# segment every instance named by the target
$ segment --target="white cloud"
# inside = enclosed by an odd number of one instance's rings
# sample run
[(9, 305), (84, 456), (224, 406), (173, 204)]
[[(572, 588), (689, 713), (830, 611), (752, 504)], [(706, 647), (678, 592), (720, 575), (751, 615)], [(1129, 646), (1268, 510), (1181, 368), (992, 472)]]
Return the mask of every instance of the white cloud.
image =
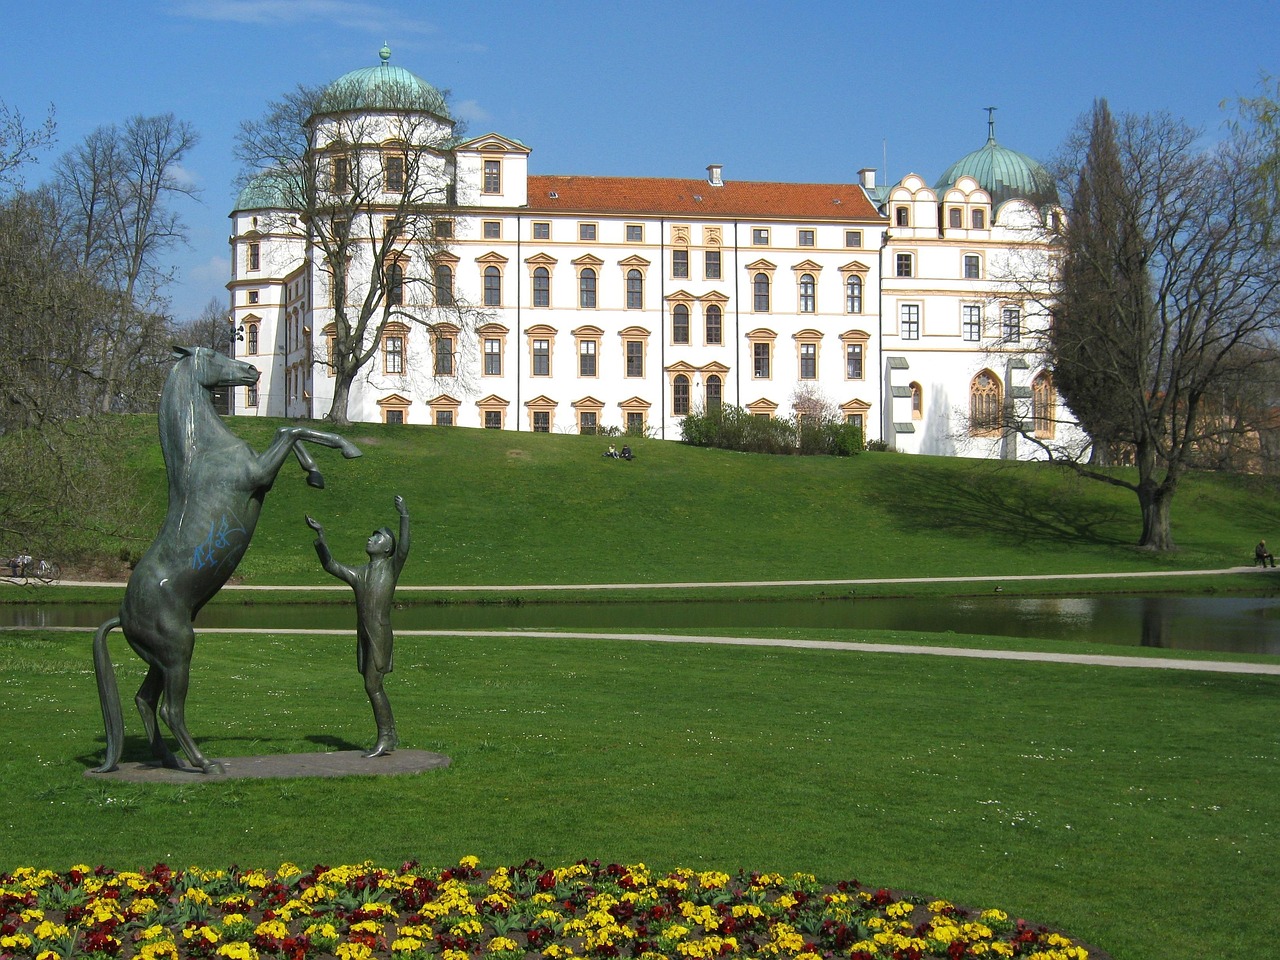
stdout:
[(475, 100), (465, 100), (450, 105), (450, 110), (455, 116), (472, 124), (488, 121), (491, 117), (490, 113), (486, 110)]

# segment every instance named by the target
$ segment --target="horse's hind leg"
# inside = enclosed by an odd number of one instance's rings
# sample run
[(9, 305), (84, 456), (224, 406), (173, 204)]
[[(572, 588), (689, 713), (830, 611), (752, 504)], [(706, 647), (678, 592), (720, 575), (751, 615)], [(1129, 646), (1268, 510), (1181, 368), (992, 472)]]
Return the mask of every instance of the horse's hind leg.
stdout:
[(167, 768), (180, 769), (182, 764), (169, 748), (159, 728), (157, 721), (157, 710), (164, 687), (164, 672), (157, 666), (151, 665), (135, 697), (135, 702), (153, 753)]
[(163, 692), (158, 714), (176, 738), (180, 747), (192, 764), (200, 768), (206, 773), (225, 773), (225, 768), (219, 763), (204, 756), (187, 730), (185, 718), (185, 702), (188, 690), (191, 655), (194, 645), (194, 632), (189, 622), (179, 625), (173, 625), (169, 661), (162, 670)]

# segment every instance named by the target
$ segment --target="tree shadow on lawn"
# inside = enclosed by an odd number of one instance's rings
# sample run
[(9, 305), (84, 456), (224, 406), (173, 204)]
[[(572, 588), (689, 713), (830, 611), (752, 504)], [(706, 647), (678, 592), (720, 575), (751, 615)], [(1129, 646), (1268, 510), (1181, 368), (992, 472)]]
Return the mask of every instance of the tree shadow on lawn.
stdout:
[(1039, 545), (1132, 546), (1137, 540), (1140, 517), (1136, 497), (1130, 511), (1117, 504), (1104, 504), (1075, 485), (1089, 483), (1064, 473), (1033, 484), (1021, 482), (1016, 472), (997, 464), (981, 463), (955, 471), (886, 471), (876, 476), (880, 506), (903, 528), (913, 531), (945, 531), (972, 536), (980, 533), (992, 539), (1013, 546)]

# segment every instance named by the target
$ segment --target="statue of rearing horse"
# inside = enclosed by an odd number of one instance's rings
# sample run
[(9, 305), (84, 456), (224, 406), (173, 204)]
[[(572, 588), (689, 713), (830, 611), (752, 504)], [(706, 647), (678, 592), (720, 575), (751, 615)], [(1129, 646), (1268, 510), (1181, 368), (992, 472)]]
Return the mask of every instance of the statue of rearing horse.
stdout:
[(163, 720), (192, 764), (207, 772), (225, 772), (221, 764), (204, 756), (188, 732), (184, 714), (195, 635), (192, 624), (197, 613), (229, 579), (250, 544), (264, 498), (291, 452), (307, 472), (310, 485), (323, 487), (323, 479), (302, 440), (339, 449), (346, 458), (360, 457), (361, 450), (341, 436), (300, 426), (282, 427), (261, 454), (230, 432), (211, 403), (214, 387), (255, 385), (259, 377), (257, 368), (204, 347), (175, 347), (176, 362), (163, 388), (159, 410), (159, 434), (168, 477), (168, 511), (160, 532), (131, 574), (118, 616), (105, 622), (96, 632), (93, 644), (94, 665), (106, 731), (106, 759), (94, 772), (109, 772), (117, 767), (123, 748), (123, 717), (117, 683), (106, 640), (109, 631), (120, 625), (129, 645), (149, 667), (135, 698), (153, 752), (167, 768), (183, 766), (167, 745), (156, 718)]

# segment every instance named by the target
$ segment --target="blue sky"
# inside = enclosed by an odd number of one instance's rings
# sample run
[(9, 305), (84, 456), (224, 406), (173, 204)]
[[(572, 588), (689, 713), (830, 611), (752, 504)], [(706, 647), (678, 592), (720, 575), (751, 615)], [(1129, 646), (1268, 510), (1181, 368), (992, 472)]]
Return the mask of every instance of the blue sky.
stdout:
[[(397, 63), (452, 94), (453, 108), (475, 136), (493, 130), (529, 144), (534, 173), (700, 177), (709, 162), (723, 163), (726, 179), (850, 183), (861, 167), (875, 167), (894, 180), (916, 171), (932, 182), (950, 163), (985, 142), (987, 105), (996, 105), (997, 137), (1005, 145), (1047, 161), (1095, 96), (1106, 96), (1116, 112), (1170, 111), (1216, 136), (1223, 120), (1221, 101), (1254, 91), (1260, 72), (1280, 73), (1280, 4), (1258, 0), (1135, 2), (1128, 0), (933, 2), (653, 0), (644, 3), (572, 0), (114, 0), (0, 1), (0, 98), (35, 121), (53, 103), (60, 133), (49, 161), (98, 125), (169, 111), (194, 125), (203, 140), (188, 158), (187, 173), (202, 190), (201, 203), (182, 206), (192, 245), (172, 254), (182, 277), (170, 292), (177, 317), (191, 317), (213, 296), (226, 296), (228, 214), (235, 192), (234, 138), (240, 121), (260, 117), (268, 102), (299, 84), (321, 85), (352, 69), (377, 64), (377, 50), (387, 42)], [(27, 171), (28, 185), (43, 179), (44, 166)]]

